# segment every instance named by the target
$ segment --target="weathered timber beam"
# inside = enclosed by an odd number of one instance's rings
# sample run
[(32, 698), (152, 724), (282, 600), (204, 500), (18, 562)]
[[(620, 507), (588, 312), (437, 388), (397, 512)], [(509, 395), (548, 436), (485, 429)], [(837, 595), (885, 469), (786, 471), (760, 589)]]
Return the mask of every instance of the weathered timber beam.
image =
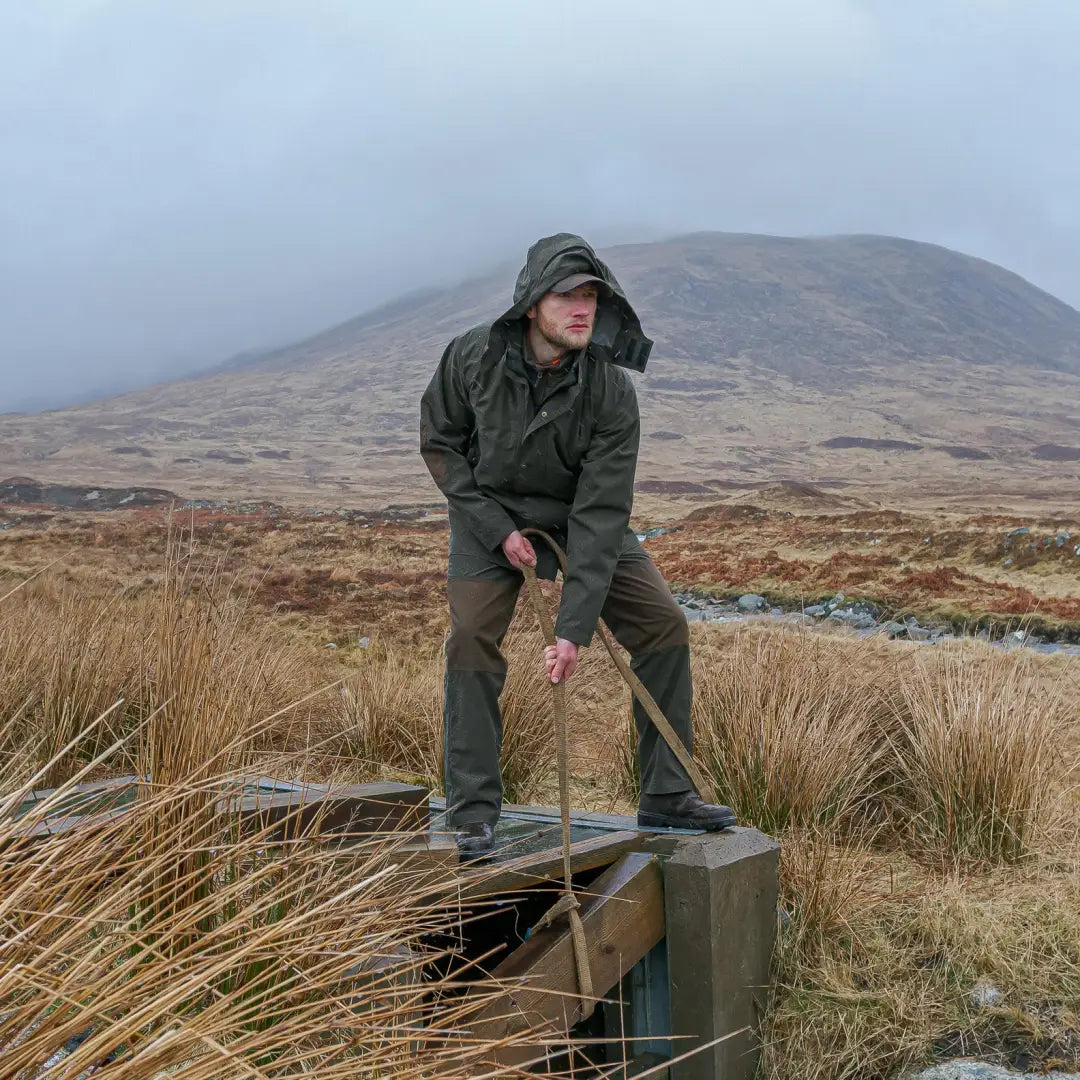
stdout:
[(749, 827), (682, 839), (664, 866), (669, 976), (671, 1035), (681, 1037), (680, 1051), (705, 1048), (671, 1066), (672, 1080), (754, 1080), (758, 1065), (758, 1028), (767, 1008), (771, 956), (777, 928), (778, 866), (780, 849), (777, 842)]
[[(534, 934), (493, 970), (492, 977), (510, 984), (510, 988), (482, 1010), (471, 1026), (474, 1037), (494, 1041), (507, 1040), (527, 1032), (537, 1033), (537, 1041), (563, 1038), (582, 1015), (572, 937), (565, 918), (557, 924)], [(604, 996), (664, 936), (665, 922), (662, 874), (656, 857), (638, 851), (624, 856), (591, 885), (581, 911), (595, 996)], [(537, 1056), (539, 1049), (503, 1047), (493, 1054), (500, 1063), (519, 1064)]]
[(312, 784), (300, 786), (294, 791), (249, 795), (231, 801), (230, 810), (238, 814), (242, 831), (266, 832), (267, 841), (274, 842), (311, 833), (373, 833), (423, 829), (429, 825), (428, 790), (417, 786), (393, 783), (371, 783), (333, 788)]
[[(238, 817), (242, 833), (265, 831), (268, 843), (309, 833), (316, 829), (320, 833), (369, 833), (425, 830), (430, 822), (427, 788), (385, 781), (341, 787), (313, 784), (297, 784), (290, 790), (271, 790), (241, 795), (228, 795), (219, 802), (219, 813)], [(31, 820), (24, 826), (17, 821), (10, 834), (35, 841), (74, 829), (88, 829), (114, 820), (132, 810), (131, 804), (114, 805), (141, 781), (139, 777), (131, 776), (74, 786), (67, 790), (43, 820)], [(59, 789), (34, 792), (23, 804), (43, 803)]]
[[(500, 893), (512, 892), (560, 879), (563, 873), (563, 861), (561, 848), (557, 846), (543, 853), (523, 855), (503, 863), (493, 864), (462, 873), (459, 900), (472, 900)], [(612, 864), (629, 852), (638, 850), (643, 844), (642, 834), (628, 830), (610, 833), (571, 844), (571, 873), (577, 873)]]

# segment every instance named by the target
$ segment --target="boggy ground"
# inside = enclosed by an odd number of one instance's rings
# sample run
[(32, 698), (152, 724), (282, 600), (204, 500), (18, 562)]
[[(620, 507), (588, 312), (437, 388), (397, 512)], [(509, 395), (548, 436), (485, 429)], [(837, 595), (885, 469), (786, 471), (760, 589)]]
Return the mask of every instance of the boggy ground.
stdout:
[[(1039, 1068), (1080, 1061), (1080, 669), (1073, 658), (1000, 651), (973, 640), (934, 648), (831, 631), (693, 626), (696, 752), (725, 802), (783, 842), (783, 921), (776, 958), (773, 1005), (765, 1022), (765, 1075), (773, 1080), (877, 1080), (958, 1049)], [(64, 747), (77, 729), (122, 699), (108, 720), (110, 733), (140, 723), (161, 693), (163, 625), (177, 627), (172, 656), (206, 657), (212, 667), (192, 683), (216, 703), (211, 714), (242, 730), (300, 700), (260, 735), (259, 753), (288, 753), (296, 775), (356, 780), (389, 775), (439, 785), (439, 651), (446, 624), (442, 574), (447, 536), (444, 519), (292, 514), (264, 506), (245, 513), (206, 507), (165, 517), (160, 509), (88, 514), (21, 506), (0, 515), (0, 689), (6, 774), (37, 768), (39, 747)], [(793, 604), (843, 591), (923, 614), (954, 612), (962, 619), (1054, 618), (1065, 631), (1078, 599), (1080, 525), (1070, 517), (847, 510), (829, 515), (731, 503), (677, 515), (652, 512), (639, 525), (676, 528), (647, 542), (672, 584), (717, 592), (758, 591)], [(575, 803), (593, 809), (631, 809), (637, 796), (625, 694), (601, 649), (589, 649), (572, 686)], [(507, 644), (512, 666), (504, 703), (504, 781), (513, 800), (552, 798), (551, 720), (533, 621), (523, 603)], [(163, 620), (179, 595), (201, 616)], [(62, 759), (50, 766), (50, 782), (61, 782), (79, 765)], [(1001, 996), (979, 1005), (971, 989), (989, 983)], [(203, 649), (186, 649), (183, 626), (198, 628)], [(131, 769), (131, 761), (109, 759), (99, 769)]]

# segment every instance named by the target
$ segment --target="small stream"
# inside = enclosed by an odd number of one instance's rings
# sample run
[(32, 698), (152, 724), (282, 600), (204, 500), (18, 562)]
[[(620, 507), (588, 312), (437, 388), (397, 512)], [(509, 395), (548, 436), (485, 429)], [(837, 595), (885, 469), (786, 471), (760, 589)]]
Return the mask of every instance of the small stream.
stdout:
[(1050, 641), (1025, 629), (1018, 629), (993, 637), (986, 629), (970, 634), (959, 634), (947, 627), (919, 623), (912, 615), (900, 620), (887, 620), (876, 605), (862, 600), (848, 601), (841, 592), (825, 603), (808, 606), (799, 610), (787, 610), (771, 605), (759, 594), (746, 594), (736, 599), (719, 600), (701, 593), (681, 592), (673, 594), (690, 622), (708, 622), (729, 623), (769, 621), (794, 628), (826, 625), (847, 627), (859, 638), (885, 636), (891, 639), (930, 644), (963, 640), (978, 640), (1006, 650), (1025, 648), (1039, 653), (1080, 656), (1080, 643)]
[[(846, 626), (859, 638), (880, 636), (926, 644), (963, 640), (977, 640), (1007, 650), (1023, 648), (1044, 654), (1080, 655), (1080, 643), (1069, 641), (1055, 641), (1021, 628), (994, 635), (985, 629), (970, 633), (958, 633), (948, 626), (921, 623), (911, 615), (901, 620), (885, 619), (883, 609), (868, 601), (861, 600), (849, 601), (842, 592), (825, 602), (793, 610), (770, 605), (764, 596), (747, 593), (736, 599), (721, 600), (703, 593), (686, 591), (673, 594), (689, 622), (756, 622), (769, 621), (794, 628), (826, 624)], [(679, 529), (671, 527), (656, 527), (636, 534), (640, 543)], [(1060, 546), (1071, 537), (1063, 532), (1054, 541)], [(1010, 539), (1030, 531), (1024, 528), (1009, 534)], [(1080, 557), (1080, 544), (1075, 552)]]

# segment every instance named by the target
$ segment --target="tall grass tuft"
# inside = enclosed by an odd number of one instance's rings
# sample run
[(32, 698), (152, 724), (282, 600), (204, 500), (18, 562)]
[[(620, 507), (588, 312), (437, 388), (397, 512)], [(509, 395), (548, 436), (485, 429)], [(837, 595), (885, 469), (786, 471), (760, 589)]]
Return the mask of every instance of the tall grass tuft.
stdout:
[[(346, 680), (339, 693), (328, 748), (343, 763), (367, 778), (393, 776), (414, 780), (441, 789), (443, 780), (442, 695), (440, 667), (430, 658), (402, 652), (377, 641), (364, 657), (357, 672)], [(501, 766), (506, 802), (526, 802), (541, 789), (551, 770), (555, 750), (551, 695), (541, 671), (542, 644), (537, 634), (513, 627), (502, 646), (509, 667), (500, 702), (503, 727)]]
[[(258, 835), (241, 835), (220, 808), (239, 781), (205, 774), (201, 788), (189, 781), (147, 788), (122, 817), (29, 842), (24, 830), (46, 814), (45, 803), (28, 819), (0, 821), (2, 963), (0, 967), (0, 1048), (6, 1077), (35, 1077), (48, 1063), (72, 1077), (91, 1071), (113, 1080), (169, 1075), (191, 1080), (251, 1077), (457, 1077), (476, 1071), (489, 1048), (467, 1042), (466, 1021), (488, 998), (482, 988), (466, 1002), (432, 966), (448, 955), (430, 942), (454, 940), (455, 915), (450, 882), (401, 862), (395, 839), (372, 840), (343, 851), (309, 836), (275, 848)], [(170, 884), (164, 903), (161, 882)]]
[[(55, 787), (80, 766), (75, 753), (84, 759), (125, 726), (127, 716), (138, 709), (136, 689), (149, 631), (149, 610), (139, 602), (125, 602), (119, 597), (86, 597), (46, 580), (31, 583), (0, 604), (0, 700), (13, 712), (9, 724), (9, 736), (27, 751), (27, 765), (48, 763), (44, 783)], [(92, 740), (79, 737), (92, 726), (96, 732)], [(75, 748), (63, 754), (60, 750), (71, 743)], [(97, 721), (109, 709), (105, 722)]]
[[(311, 665), (301, 651), (266, 620), (257, 618), (242, 595), (236, 595), (222, 575), (201, 573), (200, 556), (175, 541), (170, 545), (163, 582), (136, 595), (84, 596), (71, 586), (40, 579), (0, 603), (0, 700), (7, 709), (7, 737), (21, 748), (28, 771), (48, 761), (44, 786), (59, 786), (106, 746), (119, 742), (120, 750), (99, 762), (98, 772), (138, 772), (140, 756), (153, 758), (160, 776), (187, 772), (177, 754), (201, 755), (200, 740), (216, 738), (211, 729), (230, 724), (235, 736), (262, 717), (306, 696), (316, 684)], [(249, 755), (285, 750), (306, 741), (310, 706), (286, 712), (279, 723), (245, 748)], [(158, 709), (165, 710), (148, 729), (139, 726)], [(139, 730), (150, 742), (122, 738)]]
[(358, 671), (344, 682), (337, 694), (330, 750), (359, 775), (368, 778), (398, 777), (423, 783), (437, 789), (442, 787), (442, 744), (441, 691), (437, 664), (395, 650), (377, 640), (363, 657)]
[(878, 746), (883, 707), (881, 683), (840, 659), (835, 641), (816, 636), (749, 629), (730, 635), (725, 648), (699, 649), (695, 673), (694, 733), (698, 757), (712, 773), (720, 800), (735, 809), (740, 819), (774, 834), (793, 827), (802, 829), (849, 825), (867, 803), (882, 772), (882, 755)]
[[(282, 716), (260, 714), (260, 679), (273, 669), (238, 610), (194, 588), (182, 558), (175, 558), (155, 617), (143, 712), (111, 742), (100, 734), (105, 720), (92, 721), (57, 753), (81, 763), (54, 793), (17, 818), (12, 812), (21, 792), (55, 771), (55, 763), (3, 759), (0, 776), (7, 799), (0, 802), (0, 1057), (5, 1077), (96, 1075), (113, 1080), (167, 1076), (193, 1080), (269, 1077), (344, 1078), (390, 1076), (405, 1078), (521, 1075), (519, 1070), (487, 1065), (493, 1046), (468, 1037), (468, 1019), (502, 989), (492, 982), (463, 996), (446, 966), (461, 920), (453, 872), (410, 863), (399, 847), (408, 836), (373, 839), (344, 848), (311, 831), (284, 844), (239, 828), (231, 808), (243, 787), (242, 771), (256, 761), (269, 774), (288, 764), (266, 756)], [(101, 771), (118, 756), (138, 763), (137, 797), (121, 812), (66, 820), (61, 809), (76, 783)], [(0, 745), (12, 744), (12, 727), (27, 723), (25, 706), (0, 704)]]
[(781, 886), (781, 931), (778, 937), (777, 967), (783, 972), (791, 972), (817, 958), (830, 938), (850, 933), (849, 914), (865, 901), (869, 888), (871, 857), (868, 849), (838, 842), (830, 832), (815, 828), (790, 830), (783, 838), (780, 872)]
[(543, 641), (534, 627), (535, 620), (529, 620), (526, 628), (512, 627), (503, 644), (503, 651), (508, 663), (507, 679), (500, 700), (503, 734), (500, 764), (505, 800), (514, 803), (527, 803), (541, 790), (551, 774), (555, 758), (555, 721), (551, 690), (543, 672)]
[(1059, 689), (1048, 691), (1037, 677), (1034, 658), (1014, 653), (975, 657), (963, 649), (941, 648), (937, 653), (916, 658), (892, 698), (893, 723), (890, 747), (897, 783), (893, 801), (897, 817), (906, 822), (913, 850), (964, 859), (1008, 862), (1024, 855), (1047, 807), (1047, 794), (1053, 786), (1068, 718)]

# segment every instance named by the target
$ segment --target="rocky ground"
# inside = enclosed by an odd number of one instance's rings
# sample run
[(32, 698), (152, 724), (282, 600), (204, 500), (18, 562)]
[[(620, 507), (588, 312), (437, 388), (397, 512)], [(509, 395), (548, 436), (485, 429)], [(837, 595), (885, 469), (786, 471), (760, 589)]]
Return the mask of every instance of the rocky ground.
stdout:
[(680, 591), (674, 595), (690, 622), (732, 622), (769, 619), (794, 627), (833, 625), (850, 628), (860, 638), (878, 636), (931, 644), (957, 640), (969, 636), (1007, 648), (1028, 647), (1042, 653), (1058, 652), (1080, 656), (1080, 645), (1074, 642), (1075, 632), (1069, 628), (1061, 631), (1052, 639), (1021, 627), (995, 636), (987, 629), (978, 629), (967, 635), (956, 632), (946, 623), (928, 621), (925, 625), (911, 614), (902, 619), (888, 619), (882, 607), (866, 600), (848, 600), (842, 591), (823, 603), (796, 609), (773, 606), (760, 594), (746, 593), (731, 601), (718, 600), (705, 594)]
[(1044, 1077), (1053, 1080), (1080, 1080), (1080, 1073), (1071, 1072), (1067, 1073), (1053, 1071), (1049, 1073), (1020, 1073), (997, 1066), (973, 1060), (957, 1060), (935, 1066), (917, 1073), (909, 1074), (908, 1080), (1019, 1080), (1039, 1080)]

